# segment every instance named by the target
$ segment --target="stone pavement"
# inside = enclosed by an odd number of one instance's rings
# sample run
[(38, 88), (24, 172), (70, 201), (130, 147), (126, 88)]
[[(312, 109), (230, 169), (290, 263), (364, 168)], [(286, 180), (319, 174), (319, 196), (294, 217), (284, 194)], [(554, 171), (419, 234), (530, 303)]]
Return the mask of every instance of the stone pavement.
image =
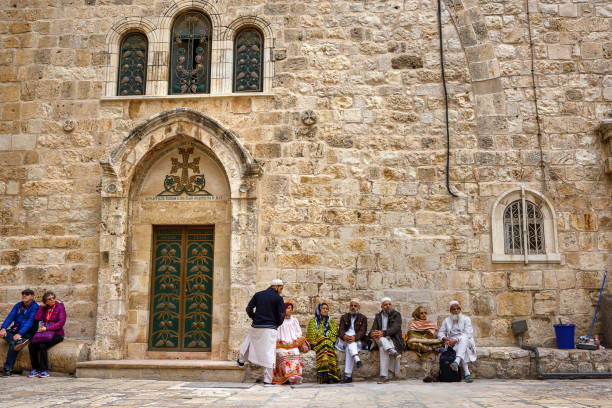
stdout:
[(371, 382), (360, 382), (344, 385), (326, 385), (306, 384), (294, 387), (284, 386), (267, 387), (257, 384), (187, 382), (113, 379), (108, 380), (55, 377), (44, 379), (28, 379), (22, 376), (13, 376), (9, 378), (0, 378), (0, 402), (3, 406), (18, 407), (108, 407), (169, 407), (182, 406), (249, 407), (356, 407), (422, 407), (547, 407), (564, 408), (587, 407), (612, 407), (612, 380), (552, 380), (548, 381), (528, 380), (477, 380), (473, 383), (425, 384), (416, 380), (399, 381), (381, 385)]

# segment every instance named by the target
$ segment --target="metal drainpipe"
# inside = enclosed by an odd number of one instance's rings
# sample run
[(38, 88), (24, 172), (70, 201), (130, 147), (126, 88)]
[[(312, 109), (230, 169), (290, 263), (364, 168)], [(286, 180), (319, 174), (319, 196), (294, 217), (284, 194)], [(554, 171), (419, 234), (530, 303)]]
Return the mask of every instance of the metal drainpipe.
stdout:
[(540, 357), (539, 353), (538, 348), (534, 346), (530, 346), (523, 343), (523, 338), (522, 333), (518, 335), (519, 339), (519, 344), (521, 348), (530, 351), (534, 352), (535, 356), (536, 364), (536, 370), (539, 376), (539, 379), (570, 379), (593, 378), (607, 378), (612, 377), (612, 372), (569, 372), (547, 373), (542, 370), (540, 363)]

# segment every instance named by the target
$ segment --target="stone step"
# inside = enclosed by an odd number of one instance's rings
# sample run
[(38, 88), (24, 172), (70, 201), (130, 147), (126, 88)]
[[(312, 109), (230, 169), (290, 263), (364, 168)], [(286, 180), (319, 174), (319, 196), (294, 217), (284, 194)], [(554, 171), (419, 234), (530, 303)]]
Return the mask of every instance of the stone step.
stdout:
[(155, 360), (100, 360), (81, 362), (77, 364), (76, 377), (87, 378), (119, 378), (164, 380), (197, 381), (236, 382), (243, 382), (245, 375), (245, 369), (237, 366), (236, 362), (207, 360), (167, 360), (157, 359)]

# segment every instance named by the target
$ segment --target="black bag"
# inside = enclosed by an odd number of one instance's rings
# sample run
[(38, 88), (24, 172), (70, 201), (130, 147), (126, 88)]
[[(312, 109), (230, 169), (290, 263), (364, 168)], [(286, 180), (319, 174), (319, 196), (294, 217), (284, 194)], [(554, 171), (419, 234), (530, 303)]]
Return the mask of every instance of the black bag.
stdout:
[(439, 382), (460, 382), (461, 380), (460, 372), (452, 370), (450, 366), (455, 360), (456, 356), (455, 351), (451, 347), (447, 347), (447, 349), (440, 355), (439, 362), (440, 367), (439, 376)]

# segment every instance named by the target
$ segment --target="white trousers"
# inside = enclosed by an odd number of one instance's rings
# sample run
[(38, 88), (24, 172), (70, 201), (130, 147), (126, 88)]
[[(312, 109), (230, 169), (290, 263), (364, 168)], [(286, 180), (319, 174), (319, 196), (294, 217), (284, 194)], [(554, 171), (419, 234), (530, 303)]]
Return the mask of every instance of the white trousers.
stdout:
[(456, 357), (455, 362), (462, 367), (463, 371), (466, 376), (470, 374), (468, 366), (468, 361), (470, 357), (470, 353), (469, 347), (470, 345), (467, 338), (461, 337), (458, 342), (453, 348), (456, 353)]
[(361, 348), (359, 342), (353, 342), (345, 345), (345, 368), (344, 372), (346, 376), (350, 377), (352, 373), (355, 361), (359, 361), (358, 353)]
[(468, 366), (468, 362), (464, 359), (458, 356), (457, 356), (455, 360), (456, 363), (461, 366), (464, 372), (465, 377), (466, 376), (470, 375), (470, 372)]
[(264, 382), (267, 383), (272, 383), (273, 381), (273, 368), (265, 368), (265, 366), (263, 370), (264, 372)]
[(376, 342), (379, 348), (380, 362), (380, 377), (388, 377), (388, 372), (391, 371), (397, 376), (400, 372), (400, 357), (398, 354), (396, 358), (391, 357), (389, 351), (396, 349), (391, 339), (387, 337), (382, 337), (378, 339), (377, 338)]

